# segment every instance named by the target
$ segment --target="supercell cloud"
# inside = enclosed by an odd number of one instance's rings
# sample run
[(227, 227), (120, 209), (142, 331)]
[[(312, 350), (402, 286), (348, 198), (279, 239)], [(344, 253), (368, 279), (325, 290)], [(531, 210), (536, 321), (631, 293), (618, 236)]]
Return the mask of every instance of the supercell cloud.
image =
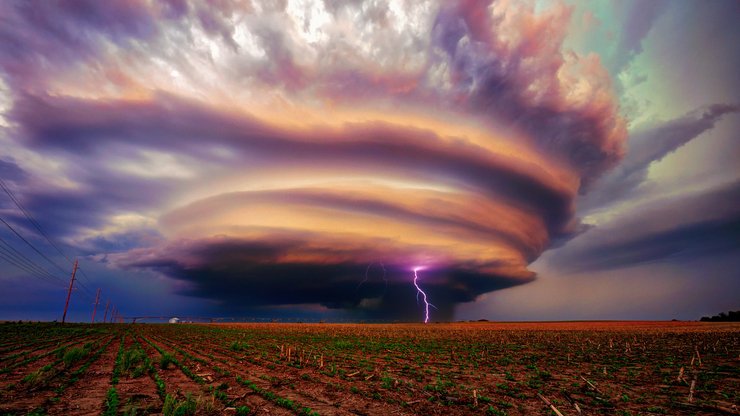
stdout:
[(24, 203), (56, 237), (106, 261), (110, 268), (152, 271), (180, 282), (172, 287), (180, 294), (217, 301), (225, 311), (245, 311), (255, 307), (316, 305), (358, 311), (369, 316), (416, 318), (412, 269), (420, 267), (420, 282), (436, 306), (432, 319), (451, 319), (454, 306), (494, 290), (530, 282), (535, 276), (527, 267), (556, 240), (567, 239), (582, 228), (575, 214), (575, 199), (622, 159), (626, 132), (608, 74), (597, 55), (579, 55), (563, 45), (573, 9), (556, 3), (542, 10), (526, 2), (217, 2), (208, 6), (201, 2), (48, 1), (0, 3), (0, 52), (3, 154), (0, 171), (11, 188), (24, 191)]

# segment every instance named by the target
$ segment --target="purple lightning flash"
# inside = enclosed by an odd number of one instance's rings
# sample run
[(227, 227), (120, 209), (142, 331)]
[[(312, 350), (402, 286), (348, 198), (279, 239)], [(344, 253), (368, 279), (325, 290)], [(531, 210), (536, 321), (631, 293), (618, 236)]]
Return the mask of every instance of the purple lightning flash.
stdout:
[(429, 306), (435, 307), (427, 301), (427, 296), (425, 292), (421, 289), (417, 283), (418, 278), (417, 271), (421, 268), (417, 267), (414, 270), (414, 285), (417, 290), (417, 304), (418, 302), (418, 296), (421, 292), (425, 307), (425, 318), (424, 323), (428, 323), (429, 319)]
[(386, 274), (386, 270), (384, 265), (381, 261), (376, 263), (372, 263), (368, 264), (364, 278), (357, 287), (355, 291), (359, 290), (362, 285), (368, 281), (368, 276), (370, 269), (374, 264), (378, 264), (381, 268), (383, 273), (382, 279), (385, 281), (384, 295), (388, 285), (388, 280)]

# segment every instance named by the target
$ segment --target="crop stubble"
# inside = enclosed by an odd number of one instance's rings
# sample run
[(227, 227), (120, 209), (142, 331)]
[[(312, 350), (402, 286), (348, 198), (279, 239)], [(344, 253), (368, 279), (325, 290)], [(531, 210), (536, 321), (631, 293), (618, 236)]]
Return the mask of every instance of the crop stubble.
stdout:
[[(631, 415), (648, 414), (695, 415), (736, 414), (740, 398), (740, 324), (687, 322), (572, 322), (564, 323), (486, 323), (365, 325), (361, 324), (66, 324), (0, 324), (0, 414), (99, 415), (112, 406), (105, 400), (111, 389), (116, 389), (117, 403), (110, 413), (141, 414), (163, 413), (165, 402), (179, 404), (190, 402), (199, 414), (278, 414), (377, 415), (396, 414), (452, 415), (473, 414), (514, 415), (562, 414), (600, 414)], [(112, 381), (119, 348), (133, 364)], [(87, 344), (80, 359), (65, 362), (65, 353)]]

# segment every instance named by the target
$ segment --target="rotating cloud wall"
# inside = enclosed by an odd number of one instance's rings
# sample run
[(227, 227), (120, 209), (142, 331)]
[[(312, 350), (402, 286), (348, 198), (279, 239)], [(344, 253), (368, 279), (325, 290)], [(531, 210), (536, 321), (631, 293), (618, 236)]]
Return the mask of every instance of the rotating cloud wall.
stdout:
[[(58, 2), (0, 5), (10, 24), (0, 29), (2, 37), (25, 48), (3, 48), (1, 57), (7, 100), (5, 127), (10, 145), (19, 143), (39, 154), (54, 155), (58, 163), (37, 176), (60, 174), (76, 184), (37, 194), (30, 206), (59, 202), (59, 222), (84, 226), (58, 232), (77, 242), (107, 239), (136, 223), (140, 233), (127, 236), (128, 244), (104, 256), (112, 267), (155, 271), (179, 282), (178, 292), (212, 300), (233, 311), (277, 305), (311, 305), (352, 310), (384, 318), (416, 319), (420, 311), (415, 302), (414, 269), (419, 267), (419, 282), (437, 308), (431, 319), (451, 319), (454, 306), (487, 292), (529, 282), (536, 276), (526, 267), (555, 242), (580, 232), (574, 200), (621, 159), (626, 132), (607, 73), (596, 55), (581, 56), (562, 47), (572, 10), (556, 3), (544, 11), (524, 2), (392, 2), (378, 6), (337, 2), (221, 3), (216, 7), (174, 2)], [(89, 206), (72, 206), (63, 195), (96, 194)]]

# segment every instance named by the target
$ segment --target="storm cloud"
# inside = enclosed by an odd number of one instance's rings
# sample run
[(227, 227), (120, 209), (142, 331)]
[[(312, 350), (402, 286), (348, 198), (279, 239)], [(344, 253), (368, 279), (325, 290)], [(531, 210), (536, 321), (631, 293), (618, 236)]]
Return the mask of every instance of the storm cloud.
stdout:
[[(23, 202), (55, 236), (120, 270), (148, 270), (177, 281), (175, 293), (213, 300), (229, 311), (268, 306), (310, 305), (353, 310), (373, 317), (413, 319), (418, 313), (412, 281), (414, 267), (437, 309), (433, 319), (451, 319), (455, 304), (474, 301), (480, 294), (532, 281), (536, 276), (526, 267), (554, 242), (580, 231), (575, 199), (622, 159), (626, 131), (608, 75), (597, 56), (580, 54), (562, 48), (572, 9), (560, 4), (539, 11), (533, 4), (498, 2), (389, 3), (376, 8), (317, 2), (311, 9), (257, 2), (251, 7), (223, 2), (206, 9), (192, 2), (86, 2), (4, 3), (0, 63), (9, 103), (2, 143), (19, 156), (0, 165), (13, 189), (23, 189)], [(715, 109), (703, 117), (705, 125), (729, 110)]]

